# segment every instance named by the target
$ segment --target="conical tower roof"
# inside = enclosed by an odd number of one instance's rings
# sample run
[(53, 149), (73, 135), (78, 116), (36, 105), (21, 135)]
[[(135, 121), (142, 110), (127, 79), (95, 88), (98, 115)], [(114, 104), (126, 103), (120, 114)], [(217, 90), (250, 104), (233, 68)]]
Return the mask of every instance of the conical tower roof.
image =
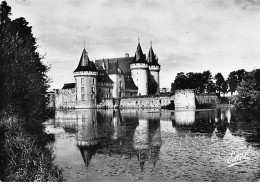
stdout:
[(141, 47), (140, 42), (138, 42), (137, 49), (135, 53), (135, 56), (132, 63), (147, 63), (145, 59), (145, 55), (144, 55)]
[(152, 48), (152, 44), (150, 47), (150, 51), (149, 49), (147, 60), (149, 65), (160, 65), (158, 63), (158, 59), (154, 53)]
[(88, 54), (85, 49), (84, 47), (82, 54), (77, 68), (76, 68), (74, 72), (81, 71), (96, 71), (96, 69), (95, 64), (91, 61), (89, 59)]

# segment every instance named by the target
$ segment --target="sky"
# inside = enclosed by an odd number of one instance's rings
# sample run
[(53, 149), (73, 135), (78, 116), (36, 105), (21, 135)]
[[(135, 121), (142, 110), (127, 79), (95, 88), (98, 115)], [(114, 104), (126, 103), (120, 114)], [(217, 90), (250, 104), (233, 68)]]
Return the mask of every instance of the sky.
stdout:
[(208, 70), (214, 75), (220, 71), (226, 79), (231, 71), (242, 69), (249, 71), (260, 67), (260, 0), (7, 0), (8, 5), (13, 9), (11, 19), (23, 17), (28, 21), (39, 46), (38, 52), (45, 57), (43, 63), (51, 67), (48, 74), (52, 81), (50, 89), (61, 89), (64, 83), (70, 83), (74, 82), (73, 72), (77, 67), (84, 45), (89, 55), (90, 60), (119, 57), (124, 57), (126, 52), (134, 56), (139, 37), (143, 52), (147, 55), (152, 41), (152, 46), (161, 66), (160, 77), (160, 88), (169, 88), (178, 72), (202, 72)]

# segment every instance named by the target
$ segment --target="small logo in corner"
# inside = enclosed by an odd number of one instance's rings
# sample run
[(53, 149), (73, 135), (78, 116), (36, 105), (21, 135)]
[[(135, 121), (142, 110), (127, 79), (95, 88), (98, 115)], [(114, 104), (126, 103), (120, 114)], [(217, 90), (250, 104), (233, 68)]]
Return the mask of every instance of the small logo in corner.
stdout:
[(250, 151), (248, 150), (240, 153), (235, 154), (237, 153), (233, 152), (232, 152), (228, 160), (227, 159), (227, 163), (230, 165), (227, 167), (231, 167), (247, 161), (251, 159), (247, 156)]

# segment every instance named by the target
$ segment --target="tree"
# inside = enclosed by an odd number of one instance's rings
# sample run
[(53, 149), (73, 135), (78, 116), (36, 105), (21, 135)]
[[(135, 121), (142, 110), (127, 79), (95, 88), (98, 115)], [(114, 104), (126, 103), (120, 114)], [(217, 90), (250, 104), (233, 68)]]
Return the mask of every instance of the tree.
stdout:
[(231, 93), (231, 95), (236, 91), (238, 86), (242, 81), (245, 75), (246, 75), (246, 71), (243, 69), (237, 71), (233, 71), (229, 74), (228, 78), (229, 90)]
[(28, 23), (24, 18), (20, 18), (13, 20), (8, 17), (11, 15), (11, 9), (4, 0), (1, 5), (1, 35), (0, 50), (1, 54), (0, 73), (1, 82), (0, 86), (2, 96), (3, 98), (1, 102), (0, 113), (4, 114), (8, 117), (14, 114), (18, 115), (26, 119), (27, 126), (33, 127), (40, 124), (45, 117), (45, 112), (47, 100), (46, 93), (48, 86), (48, 78), (46, 74), (48, 67), (42, 64), (42, 58), (37, 51), (36, 39), (33, 36), (31, 28)]
[(205, 86), (203, 78), (203, 74), (201, 73), (196, 73), (195, 76), (197, 82), (196, 89), (195, 89), (197, 93), (203, 93), (204, 92), (206, 87)]
[(11, 7), (7, 5), (6, 1), (3, 1), (0, 6), (1, 22), (1, 26), (8, 21), (10, 21), (10, 18), (9, 18), (11, 15)]
[(231, 93), (231, 95), (236, 91), (237, 87), (237, 82), (238, 80), (237, 79), (236, 72), (234, 71), (230, 73), (228, 77), (228, 80), (229, 90)]
[(213, 81), (212, 80), (213, 78), (211, 73), (208, 69), (208, 71), (204, 71), (202, 74), (203, 80), (203, 84), (207, 92), (207, 93), (211, 93), (215, 92), (215, 85)]
[(225, 80), (221, 73), (217, 73), (214, 78), (216, 81), (215, 85), (216, 83), (216, 89), (218, 93), (222, 92), (223, 94), (223, 89), (225, 84)]
[(173, 84), (172, 85), (172, 92), (173, 90), (174, 89), (194, 89), (195, 93), (203, 93), (206, 89), (208, 93), (213, 92), (215, 92), (215, 85), (213, 81), (212, 80), (212, 76), (210, 71), (205, 71), (202, 73), (196, 73), (190, 72), (185, 75), (183, 72), (177, 74), (177, 75)]
[(175, 76), (174, 85), (176, 90), (179, 89), (188, 89), (188, 79), (186, 75), (182, 72), (179, 73), (178, 72), (176, 78)]
[(237, 90), (239, 95), (236, 101), (236, 106), (240, 108), (245, 109), (251, 112), (258, 112), (259, 114), (260, 108), (260, 69), (257, 69), (245, 74), (242, 81), (238, 86)]
[(229, 81), (225, 80), (222, 86), (222, 91), (224, 95), (228, 92), (228, 82)]
[(241, 70), (237, 70), (236, 72), (238, 83), (239, 85), (241, 83), (243, 79), (247, 72), (243, 69), (239, 69)]

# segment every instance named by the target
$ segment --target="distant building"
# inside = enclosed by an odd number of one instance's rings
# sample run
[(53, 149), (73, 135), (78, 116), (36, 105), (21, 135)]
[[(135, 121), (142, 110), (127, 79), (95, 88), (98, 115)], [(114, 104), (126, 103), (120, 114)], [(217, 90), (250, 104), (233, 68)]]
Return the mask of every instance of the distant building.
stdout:
[(158, 62), (158, 59), (154, 53), (151, 44), (147, 57), (143, 52), (139, 41), (137, 47), (134, 57), (129, 57), (129, 54), (126, 54), (125, 57), (120, 58), (100, 59), (91, 62), (84, 47), (78, 66), (73, 73), (75, 79), (75, 83), (70, 83), (64, 84), (63, 88), (59, 90), (55, 90), (55, 104), (56, 108), (92, 108), (97, 106), (103, 99), (140, 96), (159, 94), (160, 90), (159, 78), (160, 66)]

